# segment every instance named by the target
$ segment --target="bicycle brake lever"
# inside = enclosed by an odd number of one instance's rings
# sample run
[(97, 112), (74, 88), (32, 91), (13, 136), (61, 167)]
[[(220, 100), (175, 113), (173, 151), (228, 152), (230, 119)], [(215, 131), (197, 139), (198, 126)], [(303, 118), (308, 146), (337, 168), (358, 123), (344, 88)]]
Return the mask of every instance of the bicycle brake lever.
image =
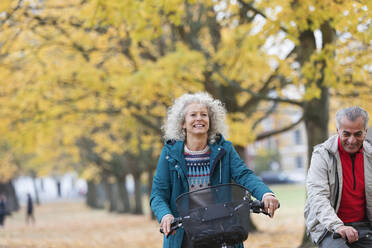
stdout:
[(261, 210), (261, 213), (269, 216), (270, 218), (271, 216), (271, 214), (263, 210)]
[[(173, 231), (171, 230), (166, 236), (168, 239), (169, 235), (171, 235), (171, 234), (174, 230)], [(163, 230), (161, 227), (159, 231), (160, 231), (160, 233), (164, 234)]]

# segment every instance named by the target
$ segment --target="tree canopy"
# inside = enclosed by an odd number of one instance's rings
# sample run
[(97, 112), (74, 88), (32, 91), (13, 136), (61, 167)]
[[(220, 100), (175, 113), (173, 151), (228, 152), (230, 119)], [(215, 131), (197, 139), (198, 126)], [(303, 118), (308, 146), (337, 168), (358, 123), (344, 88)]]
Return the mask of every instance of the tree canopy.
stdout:
[[(338, 100), (338, 106), (353, 103), (370, 109), (371, 83), (371, 1), (260, 0), (254, 1), (199, 1), (195, 0), (139, 1), (116, 0), (108, 1), (79, 0), (57, 1), (6, 0), (0, 2), (0, 105), (0, 131), (2, 139), (13, 148), (20, 151), (29, 158), (27, 164), (42, 174), (72, 168), (86, 175), (94, 175), (98, 168), (107, 167), (117, 154), (124, 157), (137, 156), (149, 150), (155, 158), (161, 147), (161, 126), (167, 108), (175, 98), (186, 92), (206, 91), (226, 104), (231, 141), (241, 146), (292, 127), (304, 119), (309, 129), (324, 129), (328, 124), (329, 96)], [(280, 108), (292, 106), (303, 113), (303, 117), (276, 130), (263, 130), (259, 123)], [(94, 143), (92, 151), (100, 160), (84, 160), (78, 140), (86, 137)], [(326, 123), (320, 125), (322, 118)]]

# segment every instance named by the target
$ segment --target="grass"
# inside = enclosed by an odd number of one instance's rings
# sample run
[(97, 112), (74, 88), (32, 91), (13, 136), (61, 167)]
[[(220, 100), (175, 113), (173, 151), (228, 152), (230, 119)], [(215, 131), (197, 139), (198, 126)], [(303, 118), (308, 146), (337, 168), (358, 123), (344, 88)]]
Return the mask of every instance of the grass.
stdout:
[[(152, 220), (146, 215), (142, 216), (125, 214), (111, 214), (103, 210), (93, 210), (86, 207), (83, 202), (61, 202), (44, 204), (36, 207), (36, 224), (27, 226), (24, 219), (25, 208), (6, 220), (5, 228), (0, 229), (0, 248), (78, 248), (82, 247), (97, 248), (162, 248), (162, 237), (159, 232), (157, 222)], [(305, 194), (303, 185), (285, 185), (271, 187), (278, 197), (281, 203), (281, 207), (276, 214), (274, 220), (262, 215), (253, 215), (253, 219), (260, 231), (250, 234), (245, 244), (245, 248), (296, 248), (300, 243), (304, 229), (303, 210)]]
[(304, 230), (304, 221), (303, 212), (305, 200), (305, 190), (304, 185), (297, 184), (293, 185), (276, 185), (270, 187), (274, 192), (279, 200), (281, 205), (275, 214), (274, 218), (270, 220), (267, 216), (259, 215), (253, 215), (252, 218), (259, 231), (249, 236), (247, 241), (245, 243), (245, 247), (262, 248), (294, 248), (299, 246), (301, 242)]
[(280, 201), (283, 208), (301, 208), (303, 209), (305, 202), (305, 186), (301, 184), (287, 184), (283, 185), (275, 185), (271, 187), (270, 187), (274, 192)]

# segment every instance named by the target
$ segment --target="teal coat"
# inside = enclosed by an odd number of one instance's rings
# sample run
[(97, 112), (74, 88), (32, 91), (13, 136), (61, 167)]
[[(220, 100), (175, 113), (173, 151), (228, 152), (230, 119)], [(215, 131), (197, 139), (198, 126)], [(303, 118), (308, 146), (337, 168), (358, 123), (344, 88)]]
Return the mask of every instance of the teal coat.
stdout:
[[(181, 194), (189, 191), (189, 187), (187, 177), (187, 170), (183, 153), (184, 145), (184, 141), (169, 141), (164, 144), (158, 163), (156, 172), (153, 181), (152, 190), (150, 198), (150, 205), (159, 223), (165, 214), (171, 214), (176, 217), (180, 216), (176, 207), (176, 198)], [(238, 184), (245, 186), (252, 194), (256, 199), (261, 200), (263, 195), (268, 192), (272, 192), (251, 170), (247, 168), (244, 162), (233, 147), (231, 142), (227, 141), (221, 136), (217, 136), (217, 140), (214, 144), (209, 144), (211, 152), (210, 157), (210, 163), (211, 167), (210, 176), (211, 185), (231, 183), (232, 179)], [(163, 248), (180, 248), (182, 243), (183, 235), (183, 229), (179, 229), (174, 235), (170, 235), (169, 238), (164, 238)], [(243, 247), (242, 244), (235, 247)]]

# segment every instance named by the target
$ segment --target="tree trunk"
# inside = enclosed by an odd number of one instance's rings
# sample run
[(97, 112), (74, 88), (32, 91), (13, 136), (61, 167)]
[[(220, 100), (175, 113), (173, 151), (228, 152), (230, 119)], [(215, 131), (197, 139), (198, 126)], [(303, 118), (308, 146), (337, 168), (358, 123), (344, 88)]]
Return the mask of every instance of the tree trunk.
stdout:
[[(254, 232), (258, 231), (257, 227), (256, 226), (250, 217), (252, 216), (250, 214), (249, 217), (249, 226), (248, 228), (249, 232)], [(245, 148), (241, 146), (236, 146), (235, 148), (241, 158), (245, 161)], [(248, 168), (248, 165), (247, 166)]]
[(140, 174), (133, 174), (134, 181), (135, 185), (135, 203), (134, 214), (143, 214), (142, 201), (142, 191), (140, 178)]
[[(148, 188), (147, 186), (148, 192), (148, 196), (150, 197), (152, 189), (153, 179), (154, 175), (154, 171), (152, 167), (153, 166), (148, 166)], [(155, 220), (155, 216), (152, 210), (151, 212), (151, 219)]]
[(88, 187), (86, 197), (86, 205), (92, 208), (103, 208), (104, 204), (100, 204), (100, 199), (98, 191), (98, 185), (93, 181), (88, 181), (87, 185)]
[(117, 211), (117, 203), (114, 190), (114, 184), (110, 183), (106, 181), (104, 183), (104, 187), (106, 194), (109, 205), (108, 209), (110, 213), (111, 212)]
[[(313, 99), (304, 104), (304, 119), (307, 136), (308, 156), (308, 169), (310, 166), (312, 151), (314, 146), (323, 142), (327, 139), (329, 135), (328, 131), (329, 113), (329, 90), (327, 86), (325, 86), (324, 79), (324, 70), (326, 66), (326, 61), (316, 61), (320, 66), (320, 73), (321, 77), (316, 79), (315, 83), (321, 91), (320, 98)], [(305, 32), (301, 37), (301, 43), (304, 53), (308, 58), (306, 59), (303, 55), (300, 63), (303, 64), (309, 58), (312, 52), (311, 50), (315, 50), (315, 41), (314, 34), (309, 32)], [(336, 39), (336, 34), (334, 30), (327, 21), (321, 25), (323, 48), (329, 44), (333, 44)], [(307, 236), (305, 231), (302, 242), (299, 248), (303, 248), (314, 247), (314, 246)], [(307, 45), (314, 43), (314, 47)], [(317, 68), (317, 65), (313, 66)]]
[[(328, 138), (328, 132), (329, 110), (329, 97), (328, 88), (324, 87), (320, 87), (321, 91), (321, 97), (318, 99), (314, 99), (306, 104), (304, 111), (304, 118), (306, 131), (307, 135), (308, 157), (308, 169), (310, 166), (312, 151), (314, 146), (323, 142)], [(299, 248), (313, 247), (312, 243), (307, 237), (305, 232), (304, 234), (302, 243)]]
[(127, 213), (131, 212), (130, 211), (130, 205), (129, 194), (126, 187), (126, 176), (122, 176), (117, 178), (118, 182), (118, 186), (119, 194), (121, 202), (122, 202), (123, 208), (122, 212)]
[(36, 176), (32, 176), (33, 188), (34, 188), (35, 198), (35, 203), (38, 205), (40, 205), (39, 191), (38, 190), (36, 182)]
[(87, 206), (94, 208), (97, 208), (96, 202), (97, 196), (96, 186), (94, 182), (90, 180), (87, 183), (86, 203), (87, 205)]
[(44, 181), (44, 179), (42, 178), (40, 178), (40, 190), (43, 192), (45, 192)]
[(307, 135), (308, 157), (308, 168), (310, 165), (312, 151), (314, 146), (323, 142), (328, 138), (329, 106), (329, 102), (328, 89), (325, 87), (321, 87), (322, 95), (320, 99), (315, 99), (310, 102), (306, 104), (304, 115), (305, 126)]
[(15, 211), (19, 210), (19, 203), (13, 184), (11, 180), (7, 181), (9, 182), (4, 183), (0, 183), (0, 194), (1, 194), (5, 195), (6, 199), (6, 205), (7, 209), (11, 211)]

